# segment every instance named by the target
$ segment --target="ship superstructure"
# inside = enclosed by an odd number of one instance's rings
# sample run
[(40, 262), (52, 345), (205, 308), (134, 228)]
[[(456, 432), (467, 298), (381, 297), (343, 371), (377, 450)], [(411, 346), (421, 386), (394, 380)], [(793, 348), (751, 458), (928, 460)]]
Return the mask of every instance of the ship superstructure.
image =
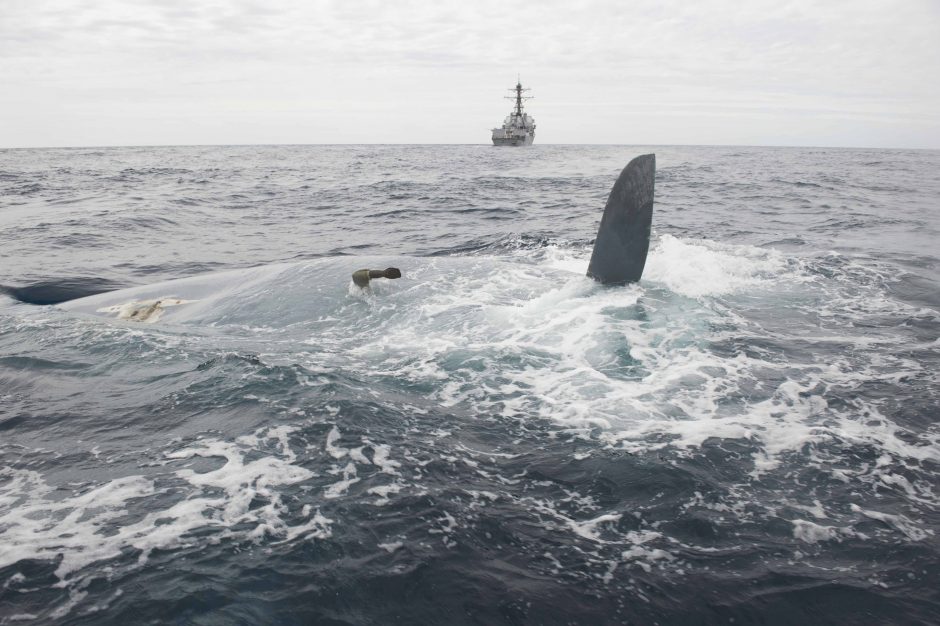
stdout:
[(515, 100), (515, 107), (505, 119), (502, 127), (492, 129), (492, 141), (495, 146), (518, 146), (531, 145), (535, 139), (535, 120), (523, 111), (523, 100), (531, 99), (531, 97), (522, 95), (523, 91), (530, 91), (522, 86), (519, 80), (516, 85), (511, 91), (515, 92), (515, 96), (507, 96), (507, 98)]

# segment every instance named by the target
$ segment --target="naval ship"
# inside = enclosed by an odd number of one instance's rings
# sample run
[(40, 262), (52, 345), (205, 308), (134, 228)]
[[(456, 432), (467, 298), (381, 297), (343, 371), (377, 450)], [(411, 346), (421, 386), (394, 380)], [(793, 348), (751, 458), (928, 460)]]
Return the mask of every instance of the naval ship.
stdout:
[(515, 88), (510, 90), (515, 92), (515, 96), (506, 96), (510, 99), (515, 99), (515, 107), (505, 119), (502, 127), (492, 129), (492, 141), (495, 146), (510, 146), (531, 145), (534, 140), (536, 127), (533, 118), (524, 112), (522, 102), (532, 97), (523, 96), (521, 92), (530, 90), (522, 88), (521, 81), (517, 81)]

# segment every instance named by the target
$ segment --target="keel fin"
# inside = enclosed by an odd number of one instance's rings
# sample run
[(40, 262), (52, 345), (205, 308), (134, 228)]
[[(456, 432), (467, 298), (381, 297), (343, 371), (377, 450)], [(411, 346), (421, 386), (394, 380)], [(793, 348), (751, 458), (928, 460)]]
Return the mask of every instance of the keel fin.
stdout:
[(649, 248), (654, 194), (655, 154), (647, 154), (635, 158), (628, 163), (613, 186), (603, 213), (587, 274), (602, 284), (618, 285), (639, 281), (644, 269)]

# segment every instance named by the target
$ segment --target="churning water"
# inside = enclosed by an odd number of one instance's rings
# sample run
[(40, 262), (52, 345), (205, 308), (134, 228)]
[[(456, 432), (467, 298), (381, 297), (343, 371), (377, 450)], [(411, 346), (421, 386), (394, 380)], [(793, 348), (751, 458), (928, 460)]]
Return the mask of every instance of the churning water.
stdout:
[[(47, 299), (78, 298), (47, 307), (0, 295), (0, 623), (600, 624), (605, 623), (926, 623), (940, 621), (940, 379), (940, 259), (940, 151), (702, 147), (544, 146), (513, 150), (479, 146), (280, 146), (0, 150), (0, 283), (12, 288), (44, 285)], [(605, 288), (583, 276), (606, 195), (627, 160), (656, 151), (658, 167), (651, 254), (639, 285)], [(349, 282), (354, 269), (400, 267), (404, 277), (360, 290)]]

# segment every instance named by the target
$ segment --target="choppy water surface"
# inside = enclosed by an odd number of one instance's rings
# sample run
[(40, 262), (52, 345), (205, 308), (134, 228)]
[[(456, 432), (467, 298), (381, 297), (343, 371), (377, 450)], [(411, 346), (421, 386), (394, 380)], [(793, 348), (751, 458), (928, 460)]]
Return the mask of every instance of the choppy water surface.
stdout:
[[(931, 623), (940, 620), (940, 408), (940, 280), (940, 153), (927, 151), (657, 147), (342, 146), (0, 150), (0, 283), (93, 295), (53, 306), (28, 305), (0, 295), (0, 623), (322, 623), (326, 624)], [(602, 208), (615, 176), (631, 157), (651, 150), (658, 162), (654, 241), (640, 285), (607, 289), (583, 277)], [(405, 276), (362, 292), (349, 283), (353, 269), (398, 266)], [(129, 303), (183, 299), (146, 323), (121, 318)]]

